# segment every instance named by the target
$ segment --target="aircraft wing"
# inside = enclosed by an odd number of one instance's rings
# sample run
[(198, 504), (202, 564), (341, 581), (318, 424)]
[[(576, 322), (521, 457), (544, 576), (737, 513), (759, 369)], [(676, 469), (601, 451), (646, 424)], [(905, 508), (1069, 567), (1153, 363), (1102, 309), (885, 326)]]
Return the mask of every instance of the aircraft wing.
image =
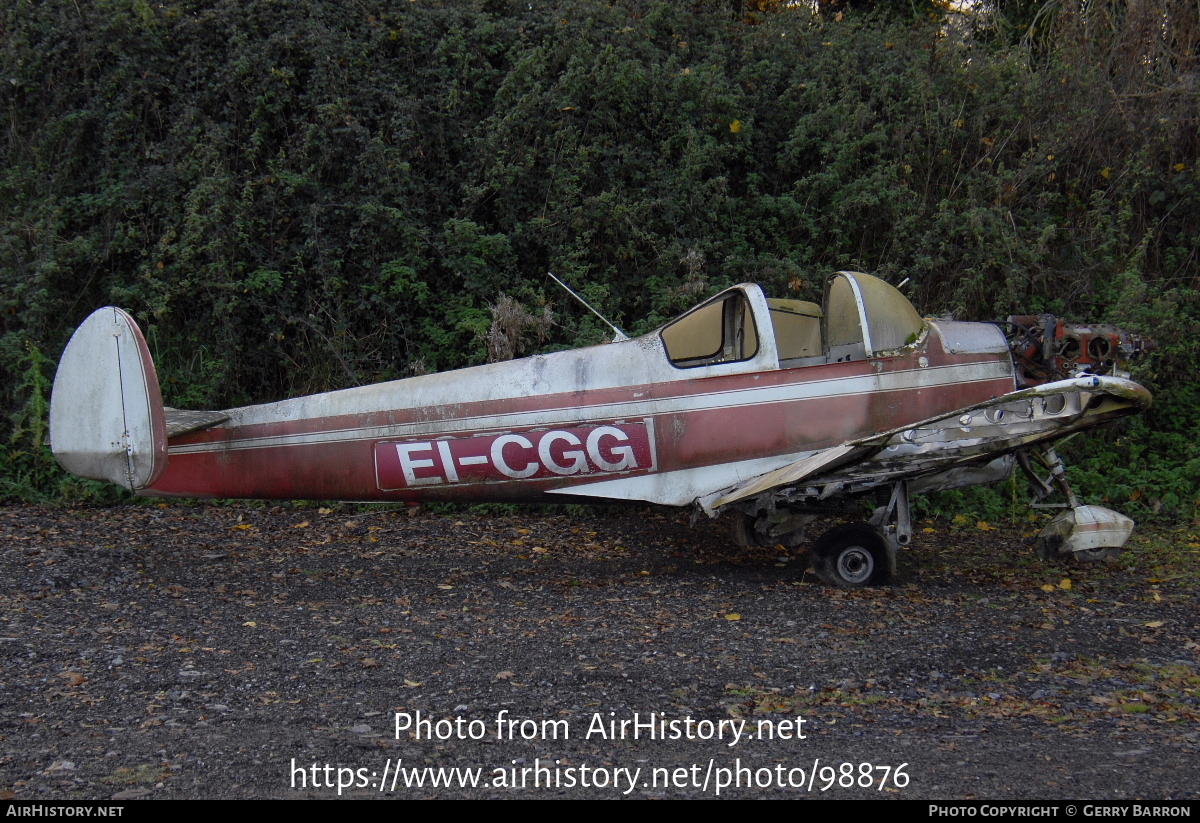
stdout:
[(1056, 440), (1149, 407), (1152, 395), (1138, 384), (1116, 377), (1087, 375), (1016, 391), (945, 414), (830, 447), (779, 468), (696, 499), (708, 515), (716, 517), (724, 507), (766, 494), (784, 494), (789, 500), (821, 499), (840, 493), (853, 493), (902, 479), (922, 479), (915, 491), (926, 491), (999, 479), (982, 474), (992, 462), (1029, 445)]

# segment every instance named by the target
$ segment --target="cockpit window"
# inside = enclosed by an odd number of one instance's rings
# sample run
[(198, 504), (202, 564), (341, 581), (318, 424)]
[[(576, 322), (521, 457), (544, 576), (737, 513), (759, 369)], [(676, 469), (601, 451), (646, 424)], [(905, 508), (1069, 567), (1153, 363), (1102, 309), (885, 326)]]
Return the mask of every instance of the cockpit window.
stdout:
[(750, 359), (758, 352), (758, 335), (748, 301), (742, 291), (732, 291), (690, 312), (664, 328), (661, 335), (671, 364), (679, 368), (691, 368), (721, 363), (738, 362)]
[(849, 277), (838, 275), (830, 283), (826, 300), (827, 336), (828, 343), (831, 349), (863, 343), (862, 326), (859, 305), (853, 282)]
[(779, 359), (783, 361), (822, 356), (823, 351), (821, 333), (821, 320), (823, 313), (816, 303), (801, 300), (776, 298), (767, 300), (778, 352)]

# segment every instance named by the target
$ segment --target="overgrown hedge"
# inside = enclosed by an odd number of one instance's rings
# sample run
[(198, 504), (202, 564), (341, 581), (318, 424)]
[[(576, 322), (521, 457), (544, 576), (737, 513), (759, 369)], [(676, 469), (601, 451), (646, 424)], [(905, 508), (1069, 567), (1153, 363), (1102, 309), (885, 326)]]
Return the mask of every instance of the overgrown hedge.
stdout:
[[(645, 331), (724, 285), (754, 279), (772, 291), (814, 298), (826, 273), (848, 267), (911, 280), (913, 301), (926, 313), (978, 319), (1039, 311), (1116, 323), (1157, 337), (1160, 345), (1138, 374), (1159, 398), (1153, 412), (1076, 449), (1077, 477), (1092, 495), (1194, 515), (1200, 490), (1196, 300), (1200, 214), (1195, 3), (1156, 0), (1176, 26), (1139, 51), (1077, 17), (1048, 18), (1039, 5), (1010, 3), (971, 14), (906, 15), (887, 6), (823, 4), (819, 13), (787, 4), (710, 2), (434, 2), (220, 0), (154, 4), (121, 0), (13, 0), (0, 17), (0, 87), (6, 119), (0, 138), (0, 400), (6, 419), (0, 495), (58, 495), (63, 481), (41, 444), (52, 365), (74, 326), (95, 307), (111, 303), (130, 308), (149, 335), (168, 404), (220, 407), (483, 362), (495, 307), (508, 295), (530, 319), (552, 311), (557, 325), (522, 342), (547, 349), (599, 341), (605, 330), (546, 283), (547, 268), (565, 277), (629, 331)], [(1087, 8), (1120, 12), (1116, 1)]]

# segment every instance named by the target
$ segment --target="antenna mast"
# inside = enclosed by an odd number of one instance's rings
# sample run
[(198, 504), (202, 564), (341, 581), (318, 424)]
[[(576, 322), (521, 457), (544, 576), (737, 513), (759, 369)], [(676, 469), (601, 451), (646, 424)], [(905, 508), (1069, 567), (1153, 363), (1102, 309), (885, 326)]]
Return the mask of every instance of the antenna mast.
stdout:
[(612, 342), (619, 342), (631, 339), (625, 333), (606, 318), (578, 294), (551, 272), (547, 271), (547, 275), (581, 303), (614, 331), (615, 335)]

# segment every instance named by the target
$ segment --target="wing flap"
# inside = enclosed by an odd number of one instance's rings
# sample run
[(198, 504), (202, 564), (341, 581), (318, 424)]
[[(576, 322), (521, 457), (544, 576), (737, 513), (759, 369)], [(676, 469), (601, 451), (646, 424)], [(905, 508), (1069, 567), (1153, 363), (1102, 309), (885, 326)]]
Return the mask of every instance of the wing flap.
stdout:
[(821, 473), (856, 461), (877, 447), (844, 443), (837, 446), (825, 449), (774, 471), (761, 475), (722, 494), (706, 496), (698, 501), (710, 516), (718, 509), (731, 503), (758, 495), (776, 488), (794, 485)]

